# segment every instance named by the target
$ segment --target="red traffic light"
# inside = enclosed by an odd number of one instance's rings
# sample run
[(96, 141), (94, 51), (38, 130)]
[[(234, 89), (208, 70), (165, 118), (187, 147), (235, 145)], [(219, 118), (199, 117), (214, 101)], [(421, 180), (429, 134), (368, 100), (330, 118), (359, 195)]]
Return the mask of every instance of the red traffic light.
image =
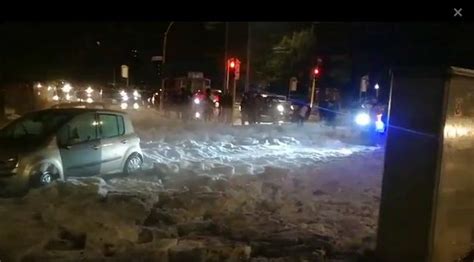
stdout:
[(231, 61), (229, 65), (230, 68), (235, 68), (235, 62), (233, 61)]
[(319, 72), (319, 68), (315, 68), (313, 72), (314, 72), (314, 75), (319, 75), (320, 71)]

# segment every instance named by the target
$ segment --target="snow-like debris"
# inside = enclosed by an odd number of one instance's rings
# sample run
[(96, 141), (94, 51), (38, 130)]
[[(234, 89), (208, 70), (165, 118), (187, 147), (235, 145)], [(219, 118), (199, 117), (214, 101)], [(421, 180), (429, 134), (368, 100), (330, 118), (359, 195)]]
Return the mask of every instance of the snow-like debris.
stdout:
[(143, 115), (139, 115), (135, 119), (137, 130), (143, 141), (142, 145), (146, 160), (146, 164), (149, 168), (154, 164), (160, 164), (163, 171), (175, 173), (191, 171), (198, 173), (211, 173), (225, 166), (228, 172), (239, 175), (244, 174), (257, 174), (263, 171), (266, 166), (273, 166), (284, 167), (295, 170), (301, 167), (352, 155), (372, 151), (378, 147), (359, 146), (341, 141), (350, 139), (350, 131), (346, 129), (327, 127), (320, 124), (308, 124), (302, 128), (291, 125), (278, 126), (268, 125), (246, 126), (230, 126), (197, 122), (184, 123), (178, 120), (163, 119), (158, 116), (153, 116), (157, 121), (142, 121)]
[(365, 248), (373, 247), (377, 223), (383, 162), (383, 148), (350, 144), (351, 132), (343, 128), (335, 129), (315, 124), (307, 124), (302, 130), (294, 126), (227, 126), (194, 122), (184, 123), (144, 112), (133, 116), (136, 132), (140, 135), (145, 159), (145, 168), (142, 174), (126, 177), (118, 175), (106, 177), (70, 178), (65, 182), (57, 182), (48, 187), (32, 190), (24, 198), (0, 199), (0, 259), (8, 261), (118, 261), (221, 261), (224, 257), (233, 262), (273, 258), (277, 261), (292, 261), (296, 260), (317, 261), (342, 253), (359, 252)]

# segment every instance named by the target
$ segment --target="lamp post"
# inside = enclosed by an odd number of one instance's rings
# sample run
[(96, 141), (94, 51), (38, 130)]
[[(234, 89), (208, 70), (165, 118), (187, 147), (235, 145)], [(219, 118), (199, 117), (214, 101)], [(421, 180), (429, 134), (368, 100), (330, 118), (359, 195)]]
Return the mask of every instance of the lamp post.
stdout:
[(162, 59), (162, 67), (161, 82), (160, 103), (159, 107), (161, 111), (163, 107), (164, 92), (165, 88), (165, 79), (163, 76), (164, 71), (165, 73), (164, 67), (165, 69), (166, 56), (167, 38), (169, 31), (174, 23), (175, 22), (171, 21), (168, 26), (164, 34), (163, 42)]
[(162, 50), (163, 58), (162, 63), (164, 66), (166, 59), (166, 52), (167, 40), (167, 36), (169, 32), (169, 31), (174, 23), (173, 21), (171, 22), (170, 22), (164, 34), (163, 47), (163, 52)]

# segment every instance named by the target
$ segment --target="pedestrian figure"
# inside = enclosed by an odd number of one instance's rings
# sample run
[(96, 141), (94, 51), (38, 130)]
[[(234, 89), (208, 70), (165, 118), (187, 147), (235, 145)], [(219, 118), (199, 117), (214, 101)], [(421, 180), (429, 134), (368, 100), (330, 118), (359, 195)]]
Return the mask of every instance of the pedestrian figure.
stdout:
[(328, 103), (328, 99), (323, 99), (319, 104), (319, 117), (321, 122), (325, 121), (327, 117), (327, 111)]
[(244, 125), (245, 125), (246, 121), (249, 121), (249, 108), (248, 110), (249, 104), (249, 93), (244, 93), (244, 96), (243, 94), (242, 98), (240, 105), (241, 119), (241, 124)]
[(221, 118), (221, 122), (225, 123), (226, 124), (232, 124), (233, 104), (233, 100), (231, 95), (227, 94), (225, 94), (222, 98), (220, 106), (221, 107), (220, 114)]
[(170, 117), (171, 111), (171, 105), (172, 101), (170, 92), (166, 92), (163, 96), (163, 107), (162, 107), (164, 112), (164, 116), (166, 117)]
[(212, 115), (214, 104), (211, 97), (211, 90), (212, 89), (208, 88), (205, 90), (204, 105), (204, 121), (209, 122), (212, 120)]
[(297, 126), (302, 127), (304, 123), (307, 118), (308, 113), (310, 113), (310, 109), (309, 105), (302, 105), (299, 109), (297, 115)]
[(191, 95), (186, 88), (182, 87), (180, 88), (179, 97), (179, 103), (178, 107), (181, 120), (186, 121), (188, 120), (190, 108)]
[(338, 111), (338, 105), (334, 99), (330, 99), (332, 100), (328, 101), (327, 110), (327, 124), (335, 128), (335, 122)]
[(252, 101), (253, 102), (251, 108), (250, 106), (251, 112), (250, 111), (252, 122), (253, 124), (260, 123), (262, 114), (264, 109), (265, 103), (263, 98), (262, 95), (258, 94), (259, 95), (256, 95)]

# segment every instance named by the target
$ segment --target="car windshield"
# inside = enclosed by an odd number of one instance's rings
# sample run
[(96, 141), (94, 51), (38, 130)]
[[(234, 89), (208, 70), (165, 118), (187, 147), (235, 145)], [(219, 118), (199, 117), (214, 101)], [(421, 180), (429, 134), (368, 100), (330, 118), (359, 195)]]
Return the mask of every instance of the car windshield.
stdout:
[(0, 139), (5, 140), (41, 140), (45, 138), (73, 116), (72, 114), (67, 112), (56, 112), (50, 111), (48, 112), (35, 112), (24, 116), (12, 122), (0, 130)]
[(269, 96), (267, 99), (267, 101), (274, 103), (284, 103), (288, 102), (283, 98), (274, 96)]

